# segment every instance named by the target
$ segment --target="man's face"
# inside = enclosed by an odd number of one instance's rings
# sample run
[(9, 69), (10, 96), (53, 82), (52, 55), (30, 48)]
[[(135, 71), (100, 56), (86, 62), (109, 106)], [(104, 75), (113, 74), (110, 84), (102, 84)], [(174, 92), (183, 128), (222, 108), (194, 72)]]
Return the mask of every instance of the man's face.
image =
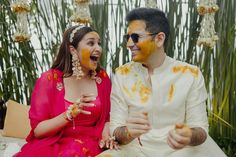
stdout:
[(142, 20), (135, 20), (131, 22), (130, 22), (128, 26), (128, 32), (126, 36), (127, 40), (127, 47), (131, 50), (132, 54), (132, 60), (136, 62), (144, 63), (148, 63), (147, 62), (151, 54), (156, 51), (156, 46), (154, 38), (153, 40), (153, 35), (150, 34), (153, 32), (148, 32), (145, 30), (146, 26), (145, 22)]

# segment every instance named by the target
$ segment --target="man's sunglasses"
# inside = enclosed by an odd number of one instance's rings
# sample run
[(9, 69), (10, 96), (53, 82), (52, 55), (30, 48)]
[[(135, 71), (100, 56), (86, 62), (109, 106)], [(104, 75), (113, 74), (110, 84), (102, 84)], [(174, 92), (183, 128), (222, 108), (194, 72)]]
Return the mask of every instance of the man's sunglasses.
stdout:
[(134, 43), (138, 43), (139, 39), (139, 38), (144, 37), (149, 35), (150, 36), (158, 34), (159, 32), (155, 33), (145, 34), (141, 34), (133, 33), (129, 35), (129, 34), (124, 35), (124, 38), (127, 43), (129, 39), (131, 36), (131, 38)]

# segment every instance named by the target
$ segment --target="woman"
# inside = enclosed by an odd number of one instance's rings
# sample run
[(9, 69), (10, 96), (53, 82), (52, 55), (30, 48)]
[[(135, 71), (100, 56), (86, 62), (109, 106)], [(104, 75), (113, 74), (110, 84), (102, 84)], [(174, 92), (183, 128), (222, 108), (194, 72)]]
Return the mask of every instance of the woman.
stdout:
[(92, 157), (103, 151), (102, 147), (113, 147), (113, 139), (109, 137), (109, 127), (110, 95), (111, 85), (110, 80), (106, 72), (99, 67), (98, 62), (101, 56), (101, 46), (99, 34), (90, 27), (80, 26), (75, 26), (70, 28), (64, 33), (63, 40), (56, 59), (53, 64), (51, 69), (41, 75), (41, 76), (37, 81), (32, 94), (31, 103), (29, 114), (32, 129), (29, 135), (26, 139), (28, 143), (23, 146), (20, 152), (13, 157), (30, 157), (34, 156), (55, 157)]

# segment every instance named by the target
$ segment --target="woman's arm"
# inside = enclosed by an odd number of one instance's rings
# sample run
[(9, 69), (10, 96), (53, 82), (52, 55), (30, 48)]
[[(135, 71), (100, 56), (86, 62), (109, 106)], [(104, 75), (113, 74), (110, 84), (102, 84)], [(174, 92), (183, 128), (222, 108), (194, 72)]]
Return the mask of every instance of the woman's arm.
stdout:
[(55, 81), (59, 81), (58, 80), (54, 80), (53, 76), (58, 75), (59, 75), (59, 73), (54, 71), (55, 70), (50, 69), (49, 71), (42, 73), (41, 78), (37, 79), (31, 98), (31, 105), (30, 109), (29, 114), (32, 130), (34, 137), (39, 138), (41, 138), (54, 135), (68, 123), (65, 112), (55, 117), (52, 117), (53, 107), (55, 100), (54, 102), (55, 96), (57, 91), (55, 85)]
[(51, 119), (42, 121), (43, 122), (40, 122), (34, 130), (34, 134), (36, 138), (43, 138), (48, 136), (52, 136), (56, 134), (65, 126), (66, 126), (69, 121), (68, 119), (67, 121), (66, 113), (63, 113)]

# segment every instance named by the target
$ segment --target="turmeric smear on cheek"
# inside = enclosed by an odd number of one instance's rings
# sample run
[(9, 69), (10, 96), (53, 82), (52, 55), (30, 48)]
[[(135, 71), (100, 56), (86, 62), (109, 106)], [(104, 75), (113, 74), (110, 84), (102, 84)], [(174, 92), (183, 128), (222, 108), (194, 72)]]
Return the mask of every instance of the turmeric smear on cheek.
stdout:
[(82, 56), (81, 64), (84, 66), (88, 67), (93, 70), (97, 69), (96, 68), (96, 66), (91, 64), (90, 61), (90, 53), (89, 49), (85, 48), (81, 50), (81, 58)]
[(146, 61), (151, 54), (155, 51), (156, 46), (154, 41), (146, 40), (144, 41), (137, 44), (137, 45), (140, 49), (140, 54), (139, 54), (132, 59), (135, 61)]

